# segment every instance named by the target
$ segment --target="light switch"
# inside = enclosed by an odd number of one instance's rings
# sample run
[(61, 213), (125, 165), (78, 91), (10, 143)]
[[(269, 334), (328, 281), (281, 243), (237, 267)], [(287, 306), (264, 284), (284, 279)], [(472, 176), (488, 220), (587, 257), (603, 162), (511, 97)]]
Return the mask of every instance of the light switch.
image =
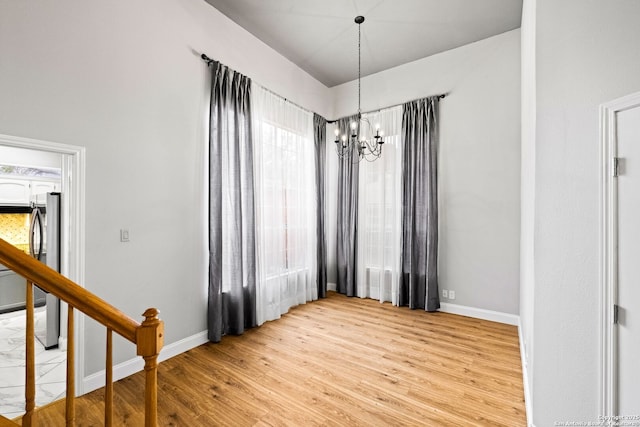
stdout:
[(127, 229), (121, 229), (120, 232), (120, 241), (123, 242), (129, 242), (130, 240), (129, 230)]

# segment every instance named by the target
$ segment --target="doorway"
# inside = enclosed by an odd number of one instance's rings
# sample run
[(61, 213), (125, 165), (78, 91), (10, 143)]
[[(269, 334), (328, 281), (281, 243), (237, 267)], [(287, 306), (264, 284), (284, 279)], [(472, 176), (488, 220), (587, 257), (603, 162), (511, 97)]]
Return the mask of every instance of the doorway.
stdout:
[(601, 331), (602, 359), (601, 370), (602, 386), (601, 403), (603, 416), (637, 416), (640, 412), (640, 402), (637, 398), (637, 386), (640, 382), (640, 369), (636, 361), (640, 350), (640, 256), (640, 93), (616, 100), (601, 107), (602, 152), (601, 171), (601, 293)]
[[(60, 192), (65, 195), (62, 199), (60, 208), (61, 216), (64, 220), (60, 232), (60, 251), (61, 255), (60, 272), (67, 277), (80, 285), (84, 285), (84, 211), (85, 149), (82, 147), (0, 134), (0, 147), (10, 148), (14, 151), (25, 150), (42, 154), (42, 157), (54, 157), (60, 160)], [(74, 338), (76, 345), (75, 372), (84, 372), (84, 348), (82, 344), (83, 330), (83, 316), (76, 316)], [(66, 350), (66, 323), (67, 313), (65, 304), (61, 304), (60, 316), (62, 325), (60, 347)], [(75, 389), (78, 395), (83, 394), (83, 382), (81, 376), (77, 376)]]

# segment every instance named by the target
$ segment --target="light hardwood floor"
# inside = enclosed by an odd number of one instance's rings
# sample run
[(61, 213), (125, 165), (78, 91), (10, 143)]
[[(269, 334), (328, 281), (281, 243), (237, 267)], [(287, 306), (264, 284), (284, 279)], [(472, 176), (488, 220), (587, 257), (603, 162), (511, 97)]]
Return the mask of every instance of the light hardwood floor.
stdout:
[[(526, 426), (517, 327), (455, 315), (400, 308), (370, 300), (346, 297), (330, 292), (328, 298), (294, 308), (280, 319), (251, 330), (240, 336), (227, 336), (218, 344), (206, 344), (161, 363), (159, 369), (159, 426), (419, 426)], [(143, 377), (140, 373), (115, 383), (116, 425), (143, 426)], [(77, 426), (103, 425), (103, 390), (98, 390), (77, 400)], [(59, 402), (39, 411), (41, 425), (52, 426), (63, 425), (64, 402)]]

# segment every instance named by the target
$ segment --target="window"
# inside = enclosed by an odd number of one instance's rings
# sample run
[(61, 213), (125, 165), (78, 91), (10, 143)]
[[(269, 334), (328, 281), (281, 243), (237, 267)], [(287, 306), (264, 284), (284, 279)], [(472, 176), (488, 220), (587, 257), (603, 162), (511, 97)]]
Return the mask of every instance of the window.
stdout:
[[(366, 115), (367, 119), (373, 124), (380, 123), (386, 134), (381, 157), (372, 163), (362, 159), (359, 166), (358, 249), (358, 295), (396, 303), (401, 245), (401, 177), (402, 169), (401, 124), (401, 107), (395, 107)], [(364, 133), (369, 130), (365, 126)]]
[(265, 250), (264, 268), (267, 278), (291, 271), (306, 268), (307, 253), (315, 244), (315, 182), (313, 142), (300, 135), (271, 123), (264, 122), (261, 127), (260, 158), (262, 169), (258, 184), (260, 196), (260, 209), (264, 213), (259, 218), (258, 226), (262, 231)]
[(258, 254), (257, 312), (259, 323), (277, 318), (292, 306), (317, 298), (316, 238), (317, 203), (315, 177), (315, 147), (313, 137), (313, 118), (312, 114), (255, 85), (252, 96), (254, 120), (254, 152), (257, 248)]

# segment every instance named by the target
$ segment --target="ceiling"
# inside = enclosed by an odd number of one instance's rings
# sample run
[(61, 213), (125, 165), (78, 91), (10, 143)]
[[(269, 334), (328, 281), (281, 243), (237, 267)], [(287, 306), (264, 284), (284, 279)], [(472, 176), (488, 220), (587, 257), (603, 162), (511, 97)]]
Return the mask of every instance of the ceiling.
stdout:
[(358, 66), (358, 26), (353, 19), (358, 15), (363, 15), (366, 21), (361, 25), (362, 39), (362, 77), (371, 74), (520, 27), (521, 20), (522, 0), (205, 0), (211, 5), (324, 84), (331, 87), (357, 78)]

